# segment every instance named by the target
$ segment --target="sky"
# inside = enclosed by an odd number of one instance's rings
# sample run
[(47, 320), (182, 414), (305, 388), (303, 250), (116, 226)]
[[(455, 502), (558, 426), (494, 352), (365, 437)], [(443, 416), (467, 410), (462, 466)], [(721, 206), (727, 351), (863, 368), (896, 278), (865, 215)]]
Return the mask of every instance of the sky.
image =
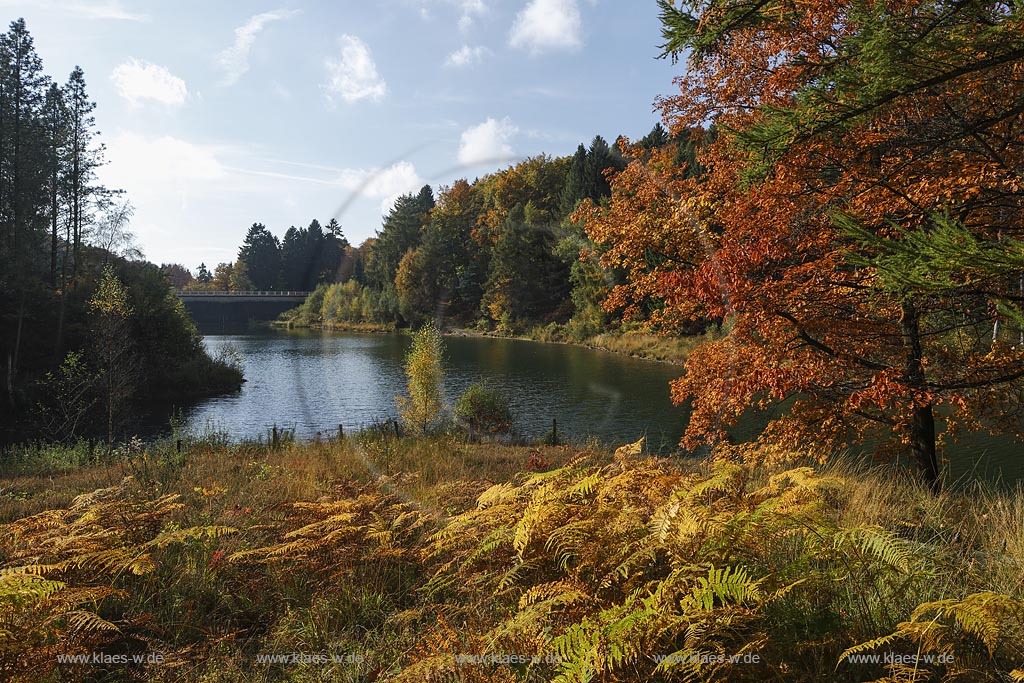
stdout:
[(659, 118), (652, 105), (657, 95), (670, 93), (679, 68), (659, 56), (660, 28), (655, 0), (336, 0), (332, 2), (265, 2), (118, 0), (0, 0), (7, 22), (23, 16), (48, 74), (61, 84), (76, 64), (83, 68), (107, 160), (99, 178), (107, 187), (123, 189), (135, 212), (130, 226), (146, 258), (157, 263), (179, 262), (189, 268), (234, 260), (249, 225), (259, 221), (280, 237), (289, 226), (336, 218), (353, 245), (373, 236), (396, 198), (429, 182), (435, 190), (463, 177), (471, 180), (536, 154), (567, 155), (599, 133), (610, 142), (621, 134), (634, 139), (646, 134)]

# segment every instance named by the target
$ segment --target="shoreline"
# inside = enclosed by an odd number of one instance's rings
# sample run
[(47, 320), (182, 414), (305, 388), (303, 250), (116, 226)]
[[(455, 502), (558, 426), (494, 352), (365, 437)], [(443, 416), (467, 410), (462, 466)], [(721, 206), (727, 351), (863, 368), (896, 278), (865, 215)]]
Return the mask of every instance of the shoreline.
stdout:
[[(504, 334), (494, 331), (485, 332), (463, 327), (450, 327), (443, 330), (442, 335), (452, 337), (470, 337), (517, 340), (545, 344), (569, 345), (596, 351), (625, 356), (636, 359), (678, 366), (684, 365), (690, 352), (701, 343), (715, 337), (709, 334), (689, 336), (664, 336), (648, 333), (636, 332), (624, 333), (606, 332), (581, 341), (546, 338), (529, 334)], [(408, 328), (372, 323), (323, 323), (312, 325), (302, 325), (272, 320), (269, 324), (270, 329), (289, 330), (314, 330), (326, 332), (380, 334), (409, 334)]]

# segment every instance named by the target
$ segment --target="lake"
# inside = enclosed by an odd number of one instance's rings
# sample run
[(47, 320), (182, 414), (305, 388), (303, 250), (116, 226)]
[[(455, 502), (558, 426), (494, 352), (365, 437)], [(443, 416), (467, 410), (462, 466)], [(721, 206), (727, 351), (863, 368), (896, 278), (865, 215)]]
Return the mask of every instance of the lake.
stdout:
[[(560, 438), (580, 442), (592, 437), (607, 446), (631, 442), (646, 434), (651, 450), (664, 454), (675, 451), (686, 424), (687, 412), (670, 401), (669, 382), (680, 374), (683, 368), (575, 346), (483, 337), (446, 337), (444, 398), (448, 407), (471, 383), (484, 381), (507, 395), (514, 413), (516, 434), (525, 439), (542, 438), (556, 418)], [(405, 393), (406, 379), (402, 364), (411, 339), (406, 335), (331, 333), (315, 331), (263, 331), (254, 333), (205, 336), (204, 343), (213, 355), (228, 347), (238, 352), (247, 381), (240, 392), (204, 400), (182, 410), (187, 425), (198, 431), (212, 426), (236, 439), (265, 437), (273, 426), (293, 430), (299, 439), (334, 436), (340, 423), (347, 432), (397, 417), (396, 396)], [(1024, 447), (1019, 440), (970, 433), (947, 450), (953, 480), (967, 476), (1016, 480), (1024, 474)], [(755, 415), (733, 432), (737, 439), (750, 438), (761, 429), (768, 415)]]
[[(685, 411), (671, 404), (668, 382), (678, 376), (682, 368), (573, 346), (481, 337), (446, 337), (444, 397), (448, 407), (470, 384), (483, 381), (505, 393), (511, 403), (516, 434), (528, 439), (543, 437), (556, 419), (560, 437), (580, 442), (589, 436), (608, 444), (634, 440), (645, 434), (653, 447), (663, 452), (676, 447), (685, 425)], [(250, 334), (205, 336), (205, 344), (213, 355), (227, 347), (239, 353), (247, 380), (239, 393), (207, 399), (185, 410), (186, 423), (197, 429), (210, 424), (237, 438), (264, 437), (272, 426), (294, 430), (298, 438), (335, 435), (340, 423), (348, 432), (397, 416), (396, 396), (405, 393), (406, 379), (402, 363), (411, 339), (406, 335), (330, 333), (312, 331), (273, 331)]]

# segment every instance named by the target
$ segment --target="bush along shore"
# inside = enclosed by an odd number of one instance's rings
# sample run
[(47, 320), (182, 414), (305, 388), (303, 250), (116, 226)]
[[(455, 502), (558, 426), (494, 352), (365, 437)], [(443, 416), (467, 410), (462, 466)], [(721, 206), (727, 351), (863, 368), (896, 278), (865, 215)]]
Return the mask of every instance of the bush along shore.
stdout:
[[(718, 333), (714, 331), (699, 335), (685, 336), (660, 335), (637, 329), (610, 331), (580, 338), (575, 337), (568, 327), (556, 324), (531, 328), (521, 333), (504, 332), (484, 326), (475, 328), (453, 327), (444, 329), (445, 336), (465, 336), (488, 337), (574, 345), (601, 351), (620, 354), (640, 359), (682, 365), (692, 350), (704, 342), (718, 338)], [(325, 322), (321, 320), (308, 320), (295, 309), (273, 322), (271, 326), (278, 329), (311, 329), (332, 332), (371, 333), (392, 333), (408, 331), (397, 327), (394, 323), (354, 322)]]
[(0, 484), (0, 678), (6, 681), (371, 681), (1003, 681), (1024, 679), (1024, 495), (979, 489), (937, 494), (886, 469), (787, 462), (777, 453), (749, 446), (727, 446), (706, 462), (645, 457), (642, 442), (611, 452), (564, 447), (520, 447), (468, 443), (443, 435), (398, 438), (389, 430), (370, 430), (334, 441), (226, 444), (217, 438), (188, 437), (121, 448), (108, 461), (67, 468), (69, 456), (57, 447), (8, 452)]

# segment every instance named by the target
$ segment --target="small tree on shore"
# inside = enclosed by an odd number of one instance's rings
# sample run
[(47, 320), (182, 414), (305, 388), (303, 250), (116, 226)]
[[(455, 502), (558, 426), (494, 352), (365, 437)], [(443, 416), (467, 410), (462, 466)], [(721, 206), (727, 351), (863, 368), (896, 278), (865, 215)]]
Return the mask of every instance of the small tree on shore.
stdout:
[(442, 361), (444, 348), (443, 339), (439, 330), (433, 323), (427, 323), (414, 333), (411, 347), (405, 358), (405, 368), (408, 378), (408, 397), (398, 397), (398, 403), (403, 421), (414, 430), (421, 433), (426, 432), (441, 416), (443, 411), (442, 392), (443, 376)]
[(115, 432), (124, 417), (124, 409), (130, 400), (137, 378), (138, 365), (130, 332), (130, 318), (133, 312), (125, 286), (115, 275), (112, 267), (106, 265), (97, 289), (89, 303), (93, 313), (93, 352), (100, 370), (100, 383), (106, 419), (108, 449), (112, 446)]

